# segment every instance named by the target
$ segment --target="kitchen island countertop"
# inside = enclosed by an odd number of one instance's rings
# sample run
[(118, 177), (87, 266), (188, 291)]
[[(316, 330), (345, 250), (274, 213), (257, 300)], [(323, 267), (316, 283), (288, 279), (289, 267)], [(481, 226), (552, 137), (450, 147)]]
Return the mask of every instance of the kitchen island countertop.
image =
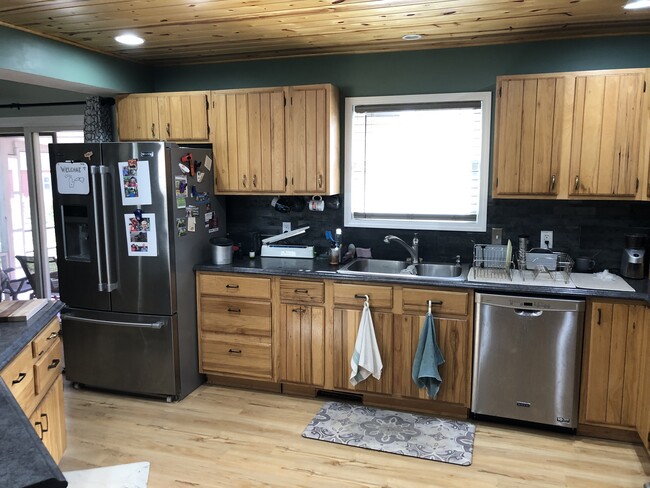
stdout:
[[(66, 487), (67, 481), (39, 438), (34, 429), (4, 382), (0, 379), (0, 486), (21, 487), (35, 485), (42, 487)], [(28, 321), (0, 323), (0, 371), (58, 314), (64, 305), (59, 301), (53, 301)]]
[(467, 268), (464, 269), (463, 280), (408, 277), (397, 275), (393, 277), (383, 276), (342, 274), (337, 272), (339, 265), (330, 265), (327, 259), (267, 258), (258, 257), (253, 259), (245, 258), (235, 258), (231, 264), (223, 265), (214, 265), (210, 263), (204, 263), (194, 266), (195, 271), (202, 271), (226, 273), (237, 273), (267, 275), (307, 279), (330, 279), (340, 281), (349, 281), (375, 283), (386, 283), (406, 285), (472, 289), (479, 292), (517, 294), (540, 296), (623, 299), (644, 301), (650, 305), (650, 283), (649, 279), (635, 280), (628, 279), (624, 280), (635, 290), (630, 292), (620, 291), (512, 284), (508, 283), (493, 283), (471, 282), (467, 280)]

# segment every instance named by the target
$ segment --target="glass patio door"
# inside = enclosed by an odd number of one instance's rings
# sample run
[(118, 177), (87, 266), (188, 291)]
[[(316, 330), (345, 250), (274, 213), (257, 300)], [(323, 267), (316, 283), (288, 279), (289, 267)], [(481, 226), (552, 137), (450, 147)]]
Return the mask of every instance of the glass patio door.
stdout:
[(83, 142), (83, 131), (36, 132), (25, 131), (21, 133), (0, 134), (0, 224), (0, 278), (2, 282), (2, 299), (25, 299), (36, 297), (58, 296), (58, 287), (53, 206), (48, 144), (54, 142)]

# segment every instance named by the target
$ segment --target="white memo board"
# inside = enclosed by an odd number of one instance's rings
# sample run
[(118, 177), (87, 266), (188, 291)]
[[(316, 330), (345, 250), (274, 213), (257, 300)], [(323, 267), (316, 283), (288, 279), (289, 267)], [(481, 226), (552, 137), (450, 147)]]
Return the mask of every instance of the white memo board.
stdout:
[(86, 195), (90, 193), (88, 173), (88, 165), (83, 162), (58, 162), (56, 166), (57, 190), (59, 194), (73, 194)]

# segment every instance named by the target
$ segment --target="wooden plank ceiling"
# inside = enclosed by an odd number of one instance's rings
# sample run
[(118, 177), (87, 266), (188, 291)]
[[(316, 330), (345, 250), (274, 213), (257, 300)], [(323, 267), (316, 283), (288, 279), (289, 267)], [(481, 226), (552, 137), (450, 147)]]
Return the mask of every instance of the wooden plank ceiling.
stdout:
[[(377, 52), (507, 43), (536, 40), (590, 36), (650, 33), (650, 10), (631, 11), (622, 9), (625, 0), (297, 0), (289, 1), (261, 0), (1, 0), (0, 5), (0, 25), (17, 28), (93, 50), (148, 64), (185, 64), (342, 53)], [(116, 43), (113, 38), (126, 31), (145, 37), (146, 43), (137, 47), (125, 47)], [(405, 41), (401, 37), (408, 34), (420, 34), (421, 40)]]

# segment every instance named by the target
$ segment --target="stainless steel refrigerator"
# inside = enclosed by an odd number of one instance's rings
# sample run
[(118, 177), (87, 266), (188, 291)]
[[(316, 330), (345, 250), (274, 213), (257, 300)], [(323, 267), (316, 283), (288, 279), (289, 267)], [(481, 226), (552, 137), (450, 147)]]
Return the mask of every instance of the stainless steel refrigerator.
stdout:
[(212, 149), (155, 142), (133, 143), (51, 144), (49, 149), (53, 188), (60, 296), (66, 307), (61, 315), (65, 358), (65, 377), (73, 383), (118, 391), (166, 397), (168, 401), (182, 399), (204, 380), (198, 372), (198, 355), (194, 264), (210, 260), (209, 238), (225, 234), (224, 202), (213, 195), (214, 168), (211, 164)]

